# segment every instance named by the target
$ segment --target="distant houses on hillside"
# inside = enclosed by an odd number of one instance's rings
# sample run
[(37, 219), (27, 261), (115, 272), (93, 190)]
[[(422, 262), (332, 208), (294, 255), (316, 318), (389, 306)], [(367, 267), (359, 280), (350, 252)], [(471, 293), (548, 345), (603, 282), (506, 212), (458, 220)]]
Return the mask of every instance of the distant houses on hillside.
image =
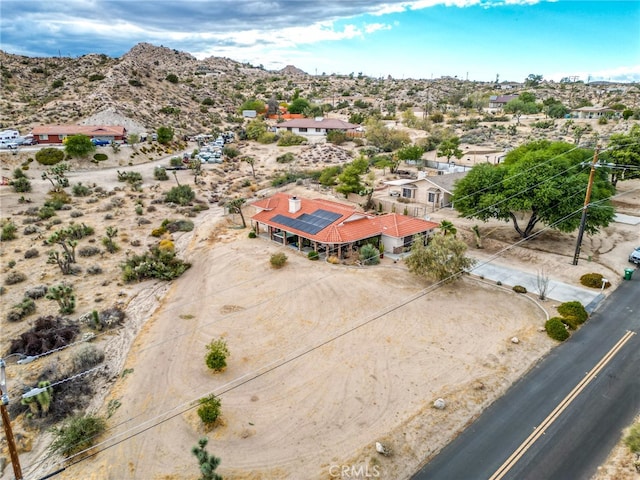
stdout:
[(124, 126), (112, 125), (41, 125), (33, 128), (32, 133), (36, 143), (41, 144), (58, 144), (63, 143), (64, 139), (69, 136), (81, 134), (85, 135), (93, 139), (121, 143), (126, 141), (127, 131)]

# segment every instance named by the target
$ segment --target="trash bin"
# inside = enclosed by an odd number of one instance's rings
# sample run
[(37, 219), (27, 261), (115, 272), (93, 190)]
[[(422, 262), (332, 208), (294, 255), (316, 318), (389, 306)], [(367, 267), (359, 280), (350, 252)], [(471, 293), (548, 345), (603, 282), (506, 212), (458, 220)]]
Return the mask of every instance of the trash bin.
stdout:
[(630, 280), (632, 279), (632, 275), (634, 271), (634, 269), (630, 268), (626, 268), (624, 271), (624, 279), (626, 280)]

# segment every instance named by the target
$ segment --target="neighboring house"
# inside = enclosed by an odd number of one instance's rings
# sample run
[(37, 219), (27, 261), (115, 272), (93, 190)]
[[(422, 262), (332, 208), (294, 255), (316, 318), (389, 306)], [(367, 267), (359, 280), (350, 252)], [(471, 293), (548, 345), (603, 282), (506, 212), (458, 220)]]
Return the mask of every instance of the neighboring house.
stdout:
[(490, 96), (489, 103), (489, 109), (496, 110), (502, 110), (506, 104), (510, 101), (518, 98), (518, 95), (494, 95)]
[(43, 125), (34, 127), (31, 133), (38, 144), (58, 144), (63, 143), (64, 138), (73, 135), (83, 134), (95, 139), (100, 140), (113, 141), (121, 143), (126, 140), (127, 132), (125, 126), (99, 125)]
[(384, 184), (388, 185), (390, 193), (393, 190), (399, 192), (399, 197), (408, 199), (413, 203), (423, 204), (434, 210), (452, 205), (451, 197), (452, 198), (455, 182), (465, 176), (467, 172), (452, 173), (434, 176), (426, 176), (416, 179), (402, 179), (385, 181)]
[(278, 134), (286, 131), (290, 131), (298, 135), (307, 136), (325, 136), (330, 130), (339, 130), (344, 132), (355, 131), (358, 125), (337, 119), (331, 118), (318, 117), (314, 118), (305, 118), (295, 119), (285, 122), (276, 125)]
[(347, 257), (361, 246), (371, 242), (378, 244), (381, 252), (401, 253), (411, 245), (416, 235), (428, 236), (439, 225), (433, 222), (394, 213), (382, 215), (372, 215), (355, 209), (356, 207), (322, 199), (309, 199), (278, 193), (271, 197), (256, 201), (252, 205), (258, 212), (252, 216), (252, 225), (257, 234), (265, 234), (270, 239), (286, 246), (292, 246), (302, 252), (314, 251), (336, 256), (341, 259)]
[(571, 111), (571, 116), (575, 118), (582, 119), (598, 119), (604, 117), (610, 117), (614, 115), (616, 111), (610, 108), (606, 107), (588, 107), (582, 107)]

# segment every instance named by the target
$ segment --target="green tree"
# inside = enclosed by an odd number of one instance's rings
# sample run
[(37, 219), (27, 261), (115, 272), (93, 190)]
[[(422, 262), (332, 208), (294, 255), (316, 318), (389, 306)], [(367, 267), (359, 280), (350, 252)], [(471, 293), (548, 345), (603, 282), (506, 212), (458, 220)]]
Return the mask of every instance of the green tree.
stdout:
[(140, 138), (139, 134), (135, 133), (129, 133), (127, 137), (127, 143), (133, 147), (135, 149), (136, 144), (140, 142)]
[(640, 178), (640, 124), (634, 124), (628, 134), (615, 134), (611, 135), (607, 149), (602, 155), (606, 163), (613, 163), (617, 166), (611, 169), (610, 179), (612, 184), (616, 186), (618, 181), (636, 178)]
[(526, 88), (527, 87), (533, 87), (537, 86), (541, 83), (543, 79), (543, 75), (537, 74), (529, 74), (524, 83)]
[(204, 424), (209, 426), (215, 423), (220, 414), (221, 404), (220, 400), (213, 394), (199, 400), (200, 406), (197, 411), (198, 415)]
[(174, 130), (170, 127), (166, 126), (162, 126), (157, 129), (157, 137), (159, 143), (164, 145), (169, 144), (173, 140), (174, 136)]
[(311, 106), (309, 101), (305, 99), (301, 98), (296, 98), (289, 104), (287, 109), (289, 113), (296, 114), (300, 114), (304, 112), (308, 108)]
[(463, 156), (463, 151), (459, 148), (460, 142), (460, 138), (456, 136), (452, 136), (446, 138), (441, 141), (438, 147), (437, 151), (437, 155), (446, 157), (449, 164), (451, 157), (459, 159)]
[(96, 146), (91, 141), (90, 137), (82, 134), (67, 136), (64, 149), (68, 157), (77, 158), (85, 158), (87, 157), (96, 150)]
[(247, 110), (253, 110), (257, 112), (255, 113), (261, 114), (266, 111), (266, 106), (264, 101), (252, 98), (245, 101), (238, 109), (238, 113), (242, 113), (242, 111)]
[(218, 475), (215, 471), (220, 464), (221, 460), (219, 458), (209, 454), (206, 449), (208, 440), (205, 436), (199, 440), (198, 445), (192, 448), (192, 452), (197, 458), (201, 475), (200, 480), (223, 480), (222, 476)]
[(242, 208), (246, 201), (246, 199), (242, 198), (237, 198), (229, 201), (226, 205), (229, 211), (229, 213), (241, 215), (240, 216), (242, 224), (242, 228), (246, 228), (246, 222), (243, 213)]
[(318, 180), (321, 185), (330, 187), (336, 185), (338, 176), (342, 171), (342, 167), (338, 165), (334, 166), (326, 167), (322, 170)]
[(455, 280), (475, 264), (475, 260), (464, 255), (467, 248), (465, 243), (451, 235), (437, 235), (430, 239), (429, 244), (425, 246), (423, 236), (415, 236), (412, 246), (410, 255), (404, 260), (410, 272), (419, 276), (438, 281), (450, 282)]
[(364, 185), (362, 181), (361, 175), (365, 173), (368, 169), (368, 162), (366, 158), (360, 157), (359, 159), (355, 160), (344, 167), (343, 172), (337, 177), (338, 185), (335, 190), (345, 195), (345, 199), (351, 193), (359, 193), (364, 190)]
[(346, 133), (340, 130), (328, 130), (326, 138), (327, 142), (331, 143), (335, 145), (340, 145), (347, 141)]
[(261, 119), (253, 119), (247, 124), (246, 131), (247, 138), (251, 140), (258, 140), (261, 136), (267, 132), (267, 124)]
[(398, 150), (397, 153), (398, 159), (406, 162), (409, 161), (416, 161), (421, 160), (424, 150), (421, 146), (415, 145), (409, 145)]
[(508, 101), (504, 108), (504, 112), (512, 114), (517, 118), (517, 124), (520, 124), (520, 117), (524, 114), (533, 114), (538, 113), (538, 107), (535, 103), (531, 102), (525, 102), (518, 98)]
[(221, 338), (211, 342), (206, 346), (207, 350), (205, 360), (207, 367), (217, 372), (222, 371), (227, 366), (226, 360), (229, 355), (229, 351), (226, 342)]
[(535, 103), (536, 101), (536, 97), (534, 93), (530, 92), (522, 92), (517, 98), (525, 103)]
[[(576, 148), (567, 143), (542, 140), (523, 145), (508, 153), (504, 162), (496, 166), (488, 164), (477, 165), (463, 178), (459, 180), (454, 188), (453, 204), (458, 211), (467, 218), (475, 218), (485, 221), (496, 219), (513, 222), (514, 228), (522, 238), (529, 238), (538, 222), (542, 222), (552, 228), (569, 233), (579, 228), (586, 186), (588, 182), (589, 170), (585, 165), (589, 164), (593, 154), (591, 150)], [(586, 233), (593, 234), (612, 221), (614, 213), (609, 198), (614, 192), (614, 186), (608, 181), (606, 170), (597, 169), (586, 224)], [(525, 218), (525, 227), (520, 225), (521, 218)]]
[(562, 104), (558, 102), (559, 103), (554, 103), (546, 107), (546, 112), (549, 117), (554, 118), (563, 118), (569, 113), (569, 109)]
[(387, 152), (393, 151), (403, 147), (403, 146), (411, 144), (411, 140), (407, 132), (388, 128), (381, 120), (371, 118), (373, 119), (368, 120), (366, 126), (366, 138), (369, 144)]

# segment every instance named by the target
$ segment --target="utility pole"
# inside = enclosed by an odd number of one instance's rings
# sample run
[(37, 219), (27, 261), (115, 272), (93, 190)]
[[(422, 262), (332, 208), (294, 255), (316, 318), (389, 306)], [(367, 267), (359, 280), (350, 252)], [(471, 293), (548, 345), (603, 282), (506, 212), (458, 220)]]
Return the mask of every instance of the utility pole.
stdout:
[(588, 206), (589, 206), (592, 189), (596, 168), (598, 161), (598, 147), (596, 146), (590, 172), (589, 177), (582, 214), (575, 251), (573, 261), (573, 266), (578, 265), (579, 258), (581, 249), (581, 245), (586, 224)]
[(0, 359), (0, 411), (7, 441), (11, 461), (14, 473), (15, 480), (22, 480), (23, 478), (17, 450), (8, 412), (6, 406), (9, 402), (8, 395), (4, 391), (6, 387), (5, 360)]

